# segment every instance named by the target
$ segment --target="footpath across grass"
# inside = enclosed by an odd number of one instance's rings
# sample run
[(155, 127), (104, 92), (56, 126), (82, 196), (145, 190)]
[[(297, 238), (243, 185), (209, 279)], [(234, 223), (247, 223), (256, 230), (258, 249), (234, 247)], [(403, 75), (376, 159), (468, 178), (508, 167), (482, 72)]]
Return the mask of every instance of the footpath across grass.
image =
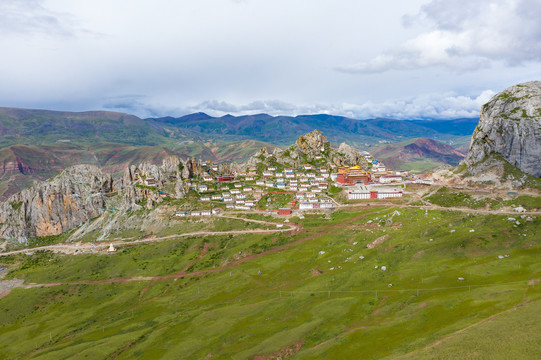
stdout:
[[(531, 281), (541, 278), (540, 245), (541, 220), (517, 224), (500, 215), (474, 216), (459, 212), (381, 207), (354, 211), (342, 210), (329, 215), (312, 215), (298, 220), (305, 230), (295, 235), (252, 235), (178, 239), (122, 249), (117, 254), (84, 256), (44, 255), (35, 261), (25, 260), (23, 255), (3, 260), (11, 272), (9, 276), (36, 282), (55, 282), (128, 276), (152, 276), (180, 271), (191, 264), (191, 271), (210, 270), (215, 271), (193, 277), (112, 284), (68, 284), (46, 288), (16, 289), (0, 300), (0, 358), (57, 359), (61, 358), (174, 359), (241, 359), (286, 354), (295, 359), (395, 358), (425, 347), (458, 331), (527, 301), (536, 301), (541, 295), (541, 285)], [(454, 359), (454, 346), (463, 345), (460, 354), (474, 354), (476, 349), (484, 349), (477, 358), (487, 358), (491, 348), (477, 345), (499, 340), (482, 338), (491, 330), (518, 336), (518, 327), (507, 328), (501, 322), (486, 322), (494, 328), (473, 327), (464, 332), (472, 341), (446, 342), (419, 354), (425, 358)], [(498, 356), (510, 358), (536, 358), (536, 344), (523, 340), (507, 351), (499, 346)], [(535, 339), (541, 328), (536, 321), (528, 321), (523, 328), (523, 339)], [(538, 306), (523, 306), (517, 319), (537, 318)], [(297, 241), (293, 245), (273, 253), (272, 248)]]

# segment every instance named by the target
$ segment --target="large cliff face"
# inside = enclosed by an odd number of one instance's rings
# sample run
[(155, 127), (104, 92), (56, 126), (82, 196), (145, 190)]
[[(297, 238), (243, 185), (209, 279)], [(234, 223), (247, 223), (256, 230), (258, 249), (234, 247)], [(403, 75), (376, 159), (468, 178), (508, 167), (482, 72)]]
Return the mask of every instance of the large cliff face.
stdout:
[(138, 209), (143, 205), (151, 209), (155, 203), (161, 203), (166, 196), (163, 191), (164, 186), (172, 186), (171, 196), (178, 199), (184, 197), (186, 189), (182, 180), (190, 177), (200, 169), (194, 160), (185, 160), (172, 156), (163, 160), (161, 166), (145, 163), (128, 167), (121, 179), (113, 179), (110, 174), (103, 174), (98, 167), (90, 165), (78, 165), (71, 167), (54, 177), (44, 182), (35, 182), (33, 186), (13, 195), (0, 204), (0, 238), (23, 243), (27, 238), (56, 235), (75, 228), (103, 214), (108, 206), (119, 210)]
[(479, 123), (473, 135), (469, 151), (464, 162), (474, 175), (482, 168), (475, 165), (482, 162), (494, 153), (500, 154), (504, 159), (527, 174), (537, 177), (541, 177), (541, 81), (534, 81), (513, 86), (494, 96), (482, 109)]
[(0, 237), (20, 241), (35, 236), (43, 236), (56, 235), (73, 228), (103, 213), (105, 194), (113, 192), (113, 181), (110, 175), (104, 175), (99, 168), (89, 165), (79, 165), (67, 169), (52, 179), (35, 185), (11, 196), (8, 200), (0, 204)]

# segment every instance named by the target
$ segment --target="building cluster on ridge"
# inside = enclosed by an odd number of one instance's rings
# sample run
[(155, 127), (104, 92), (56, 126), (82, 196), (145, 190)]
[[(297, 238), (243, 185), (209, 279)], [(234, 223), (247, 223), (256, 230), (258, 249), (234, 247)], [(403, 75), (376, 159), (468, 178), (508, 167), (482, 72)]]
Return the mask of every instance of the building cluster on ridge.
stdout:
[[(363, 155), (372, 168), (364, 169), (358, 165), (347, 167), (317, 167), (311, 164), (307, 164), (294, 168), (278, 163), (269, 166), (258, 163), (230, 173), (215, 173), (220, 167), (204, 162), (200, 163), (202, 171), (200, 175), (184, 181), (190, 190), (197, 192), (199, 203), (203, 205), (208, 204), (207, 210), (200, 210), (177, 212), (175, 216), (209, 216), (219, 213), (219, 207), (231, 210), (272, 212), (281, 215), (289, 215), (296, 210), (333, 209), (337, 204), (328, 191), (333, 188), (333, 193), (346, 190), (347, 200), (368, 199), (381, 199), (399, 197), (403, 195), (401, 186), (388, 186), (388, 184), (403, 184), (409, 172), (394, 172), (386, 169), (384, 165), (371, 157), (366, 151)], [(289, 197), (281, 202), (276, 199), (282, 194)], [(266, 204), (259, 204), (264, 199)]]

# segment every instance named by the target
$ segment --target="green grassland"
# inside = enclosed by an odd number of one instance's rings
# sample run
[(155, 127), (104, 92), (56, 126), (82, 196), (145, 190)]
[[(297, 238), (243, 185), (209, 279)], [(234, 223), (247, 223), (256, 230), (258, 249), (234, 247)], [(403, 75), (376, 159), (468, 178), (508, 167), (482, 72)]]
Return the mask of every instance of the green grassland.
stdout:
[[(0, 358), (41, 359), (88, 358), (115, 359), (247, 359), (257, 355), (278, 356), (289, 351), (295, 359), (394, 358), (425, 347), (444, 337), (449, 337), (440, 344), (409, 357), (446, 359), (465, 358), (492, 358), (492, 349), (499, 349), (494, 358), (539, 358), (539, 323), (531, 320), (538, 315), (541, 286), (528, 285), (530, 280), (541, 278), (540, 218), (517, 226), (502, 215), (475, 216), (460, 212), (400, 209), (398, 215), (392, 207), (364, 207), (325, 214), (312, 214), (303, 219), (291, 218), (305, 229), (293, 235), (273, 234), (179, 238), (151, 244), (121, 247), (117, 253), (70, 256), (39, 252), (32, 256), (18, 255), (0, 259), (0, 265), (10, 269), (8, 277), (25, 279), (27, 283), (64, 283), (56, 286), (14, 290), (0, 300)], [(493, 348), (487, 345), (503, 338), (499, 333), (485, 341), (484, 337), (492, 331), (505, 331), (505, 318), (527, 321), (524, 326), (510, 328), (511, 339), (517, 339), (514, 346)], [(200, 275), (116, 283), (83, 283), (88, 280), (179, 274), (205, 270)], [(504, 314), (458, 334), (454, 333), (500, 312)], [(366, 244), (384, 238), (378, 247), (367, 249)], [(511, 313), (504, 311), (528, 301), (532, 302)], [(282, 245), (280, 252), (271, 250)]]
[(507, 200), (497, 197), (496, 198), (485, 196), (476, 196), (466, 193), (453, 191), (445, 187), (442, 187), (436, 192), (425, 199), (433, 204), (445, 207), (466, 207), (474, 209), (487, 208), (495, 210), (505, 206), (517, 207), (520, 206), (527, 210), (541, 209), (541, 197), (526, 195), (521, 195), (511, 199)]

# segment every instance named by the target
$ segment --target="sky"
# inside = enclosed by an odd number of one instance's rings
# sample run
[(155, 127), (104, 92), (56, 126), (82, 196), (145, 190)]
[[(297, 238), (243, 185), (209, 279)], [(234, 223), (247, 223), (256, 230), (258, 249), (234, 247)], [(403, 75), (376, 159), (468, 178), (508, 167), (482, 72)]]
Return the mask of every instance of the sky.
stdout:
[(383, 117), (400, 119), (477, 117), (482, 105), (497, 93), (514, 84), (541, 79), (541, 0), (194, 0), (0, 0), (0, 106), (72, 111), (101, 110), (122, 111), (143, 117), (176, 116), (202, 111), (214, 116), (265, 113), (273, 115), (290, 115), (324, 113), (361, 119)]

